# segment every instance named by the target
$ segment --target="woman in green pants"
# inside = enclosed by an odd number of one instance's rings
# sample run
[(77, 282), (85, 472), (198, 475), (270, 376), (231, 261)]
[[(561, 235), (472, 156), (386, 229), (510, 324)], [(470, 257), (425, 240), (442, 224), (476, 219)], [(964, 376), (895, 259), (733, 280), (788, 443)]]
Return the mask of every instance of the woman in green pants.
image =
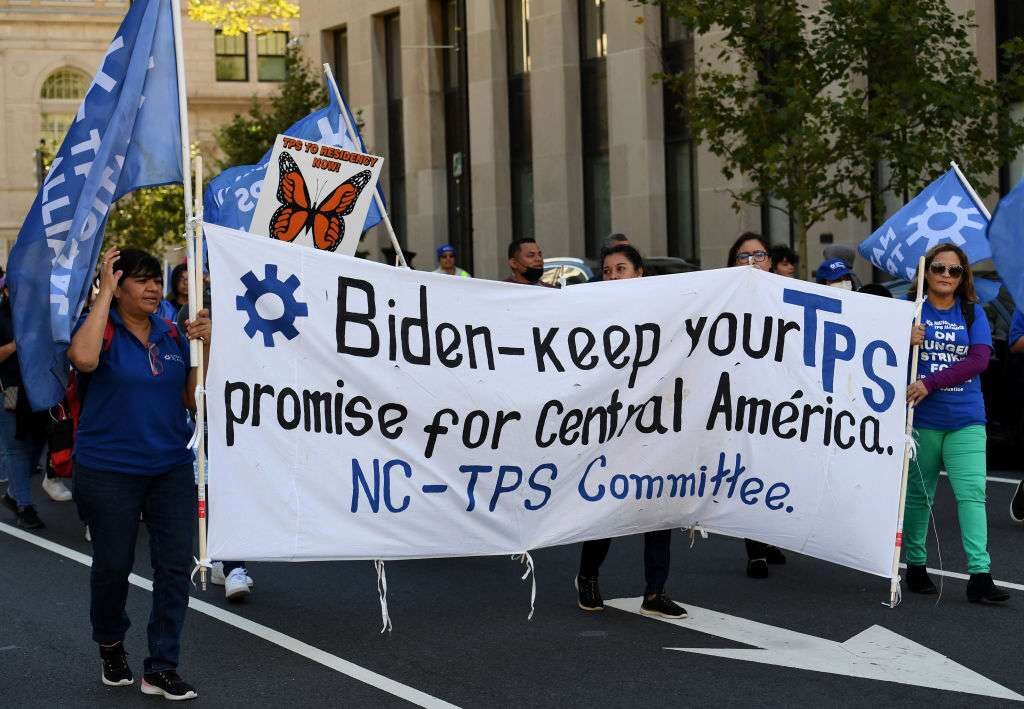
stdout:
[(914, 431), (918, 449), (909, 469), (903, 542), (906, 552), (908, 589), (914, 593), (933, 594), (938, 591), (926, 572), (926, 534), (940, 467), (944, 464), (956, 499), (963, 546), (968, 559), (967, 598), (973, 602), (1004, 602), (1010, 595), (995, 586), (990, 573), (990, 559), (987, 548), (986, 483), (986, 414), (979, 376), (987, 367), (992, 350), (991, 330), (984, 310), (977, 302), (972, 275), (965, 253), (948, 242), (929, 250), (925, 260), (925, 294), (920, 325), (914, 327), (910, 344), (919, 346), (918, 379), (907, 388), (907, 402), (916, 405)]

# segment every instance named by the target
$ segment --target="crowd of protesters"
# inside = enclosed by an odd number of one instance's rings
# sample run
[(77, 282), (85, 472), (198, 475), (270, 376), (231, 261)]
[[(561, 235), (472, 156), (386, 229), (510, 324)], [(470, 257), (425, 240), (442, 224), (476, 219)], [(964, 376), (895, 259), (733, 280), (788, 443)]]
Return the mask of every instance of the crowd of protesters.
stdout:
[[(200, 340), (204, 357), (208, 356), (211, 334), (209, 309), (189, 319), (189, 275), (184, 263), (173, 270), (164, 293), (163, 270), (156, 258), (140, 250), (104, 252), (92, 301), (76, 327), (68, 350), (81, 406), (74, 443), (73, 497), (93, 550), (89, 617), (101, 659), (103, 684), (117, 687), (135, 682), (123, 642), (130, 623), (125, 608), (140, 522), (148, 527), (153, 571), (152, 609), (147, 630), (149, 649), (143, 664), (142, 692), (172, 699), (190, 699), (198, 693), (176, 673), (194, 548), (197, 493), (193, 453), (186, 445), (192, 437), (196, 369), (190, 359), (190, 340)], [(975, 292), (972, 271), (962, 250), (944, 243), (927, 253), (921, 324), (912, 328), (911, 345), (920, 348), (918, 378), (907, 387), (906, 400), (915, 406), (916, 453), (909, 472), (904, 531), (908, 591), (923, 594), (938, 593), (926, 569), (926, 538), (940, 468), (946, 470), (954, 493), (969, 573), (967, 597), (972, 602), (1003, 603), (1010, 597), (993, 583), (987, 546), (986, 485), (986, 412), (979, 379), (993, 352), (989, 322)], [(31, 478), (38, 467), (44, 469), (42, 488), (54, 501), (69, 501), (73, 494), (50, 470), (45, 453), (54, 417), (47, 412), (32, 413), (22, 387), (8, 293), (0, 274), (0, 383), (5, 406), (0, 415), (0, 479), (8, 482), (2, 499), (18, 527), (31, 530), (45, 527), (33, 504)], [(671, 529), (644, 534), (644, 591), (640, 613), (673, 619), (687, 618), (687, 611), (665, 593), (670, 563)], [(795, 279), (799, 271), (799, 255), (788, 246), (770, 245), (757, 233), (740, 234), (729, 250), (725, 267), (752, 267)], [(647, 276), (643, 256), (622, 233), (606, 238), (595, 280), (613, 281)], [(604, 609), (597, 577), (611, 544), (610, 538), (583, 542), (576, 584), (578, 606), (587, 612)], [(812, 277), (818, 284), (892, 298), (885, 286), (860, 283), (853, 269), (853, 253), (840, 248), (828, 250)], [(543, 253), (535, 239), (523, 238), (508, 244), (508, 283), (545, 287)], [(248, 597), (253, 584), (243, 561), (217, 561), (211, 580), (224, 586), (227, 599), (237, 601)], [(787, 563), (780, 548), (747, 538), (747, 577), (769, 578), (769, 566)], [(438, 246), (436, 273), (468, 278), (453, 246)], [(1024, 354), (1024, 314), (1018, 310), (1009, 329), (1009, 351)], [(1011, 517), (1024, 523), (1024, 481), (1012, 496)], [(949, 351), (964, 353), (952, 365), (932, 368), (932, 351)]]

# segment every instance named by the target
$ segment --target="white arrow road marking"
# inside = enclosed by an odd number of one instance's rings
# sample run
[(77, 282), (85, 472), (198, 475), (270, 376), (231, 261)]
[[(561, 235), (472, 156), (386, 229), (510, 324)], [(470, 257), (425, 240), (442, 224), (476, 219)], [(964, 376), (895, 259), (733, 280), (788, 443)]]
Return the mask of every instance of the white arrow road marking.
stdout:
[[(878, 625), (874, 625), (842, 643), (686, 604), (689, 618), (683, 620), (655, 619), (680, 627), (752, 646), (758, 649), (734, 649), (669, 647), (665, 649), (875, 680), (1023, 701), (1024, 697), (923, 646)], [(642, 598), (606, 600), (606, 605), (638, 615)]]

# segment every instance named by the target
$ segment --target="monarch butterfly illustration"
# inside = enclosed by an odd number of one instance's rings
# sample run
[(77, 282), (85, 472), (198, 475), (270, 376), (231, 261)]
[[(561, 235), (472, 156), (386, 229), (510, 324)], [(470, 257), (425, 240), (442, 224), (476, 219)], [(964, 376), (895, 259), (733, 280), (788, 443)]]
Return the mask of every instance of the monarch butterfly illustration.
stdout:
[(345, 231), (344, 218), (352, 212), (359, 196), (372, 177), (370, 170), (361, 171), (336, 187), (317, 205), (313, 207), (305, 179), (292, 156), (285, 150), (279, 157), (279, 184), (276, 199), (282, 204), (273, 214), (270, 221), (270, 237), (290, 242), (306, 231), (312, 230), (314, 247), (321, 250), (334, 251), (340, 245)]

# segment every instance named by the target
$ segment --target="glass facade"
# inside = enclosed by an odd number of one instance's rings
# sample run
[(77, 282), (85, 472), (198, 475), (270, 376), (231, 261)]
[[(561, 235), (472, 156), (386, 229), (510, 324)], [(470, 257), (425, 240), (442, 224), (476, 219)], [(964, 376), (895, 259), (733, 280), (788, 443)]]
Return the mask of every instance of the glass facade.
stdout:
[(466, 20), (466, 0), (441, 0), (444, 54), (443, 69), (448, 222), (449, 241), (456, 249), (460, 264), (473, 264), (472, 245), (472, 220), (467, 63)]
[(405, 177), (401, 43), (400, 16), (397, 12), (383, 18), (387, 104), (388, 150), (387, 162), (388, 178), (389, 214), (400, 244), (404, 247), (407, 242), (406, 195)]
[(510, 192), (513, 238), (533, 237), (535, 232), (534, 221), (530, 84), (530, 70), (531, 66), (529, 40), (530, 0), (506, 0), (506, 36), (508, 52), (508, 97), (511, 188)]
[[(700, 251), (696, 221), (694, 148), (685, 112), (686, 92), (667, 83), (663, 84), (663, 104), (667, 238), (668, 255), (699, 263)], [(662, 8), (662, 54), (666, 73), (679, 73), (692, 68), (694, 52), (692, 36), (688, 28), (676, 18), (671, 17)]]
[(607, 42), (605, 27), (605, 0), (579, 0), (580, 51), (580, 74), (582, 145), (583, 161), (585, 236), (586, 255), (591, 258), (598, 257), (603, 241), (611, 231), (608, 125), (607, 72), (606, 62)]

